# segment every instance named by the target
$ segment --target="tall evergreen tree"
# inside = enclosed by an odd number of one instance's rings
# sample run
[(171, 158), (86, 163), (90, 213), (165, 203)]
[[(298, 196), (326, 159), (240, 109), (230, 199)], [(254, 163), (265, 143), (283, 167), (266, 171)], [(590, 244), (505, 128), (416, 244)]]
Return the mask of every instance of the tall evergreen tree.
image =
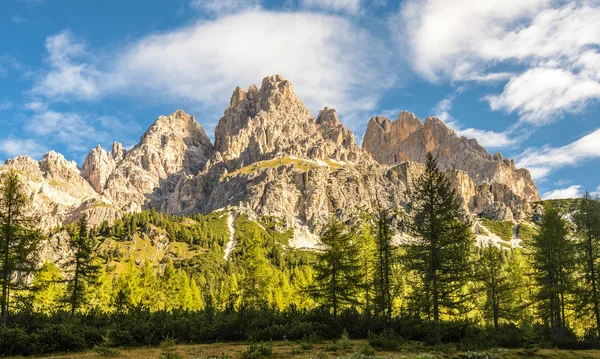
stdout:
[(73, 253), (73, 258), (67, 262), (67, 267), (72, 270), (72, 277), (69, 282), (68, 289), (68, 301), (70, 308), (71, 316), (86, 303), (86, 292), (89, 286), (94, 284), (100, 270), (100, 266), (97, 262), (97, 257), (95, 252), (96, 242), (94, 238), (89, 236), (87, 219), (84, 215), (78, 223), (76, 232), (70, 234), (69, 246)]
[(499, 327), (499, 319), (512, 319), (514, 312), (514, 302), (512, 298), (515, 287), (511, 282), (507, 264), (504, 254), (503, 249), (499, 248), (491, 242), (488, 242), (479, 252), (477, 267), (478, 278), (486, 294), (486, 299), (484, 307), (484, 315), (487, 320), (491, 321), (496, 329)]
[(9, 171), (2, 176), (0, 188), (0, 258), (2, 291), (0, 300), (1, 308), (0, 312), (2, 325), (6, 326), (10, 309), (9, 302), (11, 290), (20, 289), (26, 284), (25, 278), (37, 268), (37, 254), (41, 237), (40, 232), (35, 228), (36, 224), (35, 218), (28, 214), (29, 201), (20, 188), (21, 184), (17, 172)]
[(576, 213), (573, 216), (577, 241), (577, 252), (580, 259), (581, 269), (584, 275), (584, 283), (578, 287), (576, 299), (577, 301), (577, 312), (585, 316), (591, 315), (595, 319), (598, 336), (600, 339), (600, 227), (600, 202), (592, 197), (587, 191), (582, 196), (578, 204)]
[(416, 240), (404, 246), (403, 262), (406, 268), (417, 278), (417, 289), (412, 293), (417, 305), (417, 309), (436, 322), (440, 320), (440, 313), (463, 308), (467, 298), (462, 290), (472, 273), (470, 260), (473, 238), (470, 224), (464, 216), (459, 197), (442, 171), (438, 169), (437, 160), (428, 152), (425, 171), (414, 183), (414, 193), (410, 207), (413, 217), (413, 233)]
[(573, 268), (574, 244), (567, 236), (568, 232), (567, 224), (558, 211), (550, 204), (545, 204), (544, 213), (540, 222), (540, 232), (532, 239), (530, 249), (532, 254), (534, 274), (539, 287), (537, 297), (540, 304), (540, 313), (542, 318), (551, 329), (555, 338), (560, 340), (564, 338), (566, 326), (565, 310), (566, 306), (566, 297), (570, 290), (572, 283), (572, 272)]
[(394, 251), (395, 247), (392, 244), (392, 235), (387, 211), (383, 211), (379, 215), (377, 219), (376, 255), (376, 264), (375, 285), (376, 289), (375, 302), (376, 314), (384, 317), (388, 326), (391, 322), (392, 312), (392, 290), (391, 286), (392, 268), (394, 260)]
[(332, 218), (321, 240), (325, 248), (318, 255), (318, 261), (315, 267), (315, 274), (314, 281), (308, 289), (309, 295), (331, 311), (335, 320), (340, 309), (346, 305), (354, 306), (359, 304), (358, 297), (362, 280), (361, 276), (358, 247), (353, 239), (353, 234), (349, 232), (344, 224)]
[(242, 241), (247, 245), (241, 258), (241, 267), (243, 270), (240, 286), (241, 292), (241, 300), (243, 304), (250, 306), (255, 306), (258, 304), (266, 302), (269, 291), (270, 293), (271, 275), (271, 269), (268, 260), (265, 258), (262, 239), (258, 231), (255, 227), (250, 236)]

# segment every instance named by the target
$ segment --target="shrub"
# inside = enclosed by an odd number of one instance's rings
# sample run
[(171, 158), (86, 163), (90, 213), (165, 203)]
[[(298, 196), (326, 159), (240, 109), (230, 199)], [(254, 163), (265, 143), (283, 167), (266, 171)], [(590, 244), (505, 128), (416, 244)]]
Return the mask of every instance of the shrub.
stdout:
[(312, 350), (313, 348), (313, 344), (310, 342), (306, 341), (302, 341), (300, 344), (300, 348), (305, 351)]
[(352, 346), (349, 336), (346, 330), (344, 329), (341, 336), (339, 340), (334, 343), (339, 347), (343, 349), (350, 349)]
[(175, 340), (171, 338), (167, 338), (160, 343), (160, 346), (162, 350), (161, 354), (159, 355), (159, 359), (183, 359), (182, 355), (176, 352), (176, 342)]
[(368, 333), (368, 343), (372, 346), (379, 349), (383, 350), (392, 351), (399, 351), (403, 342), (403, 338), (391, 330), (386, 330), (379, 334), (371, 332)]
[(375, 355), (375, 350), (372, 346), (367, 343), (364, 346), (359, 349), (358, 353), (364, 356), (370, 357)]
[(265, 343), (261, 342), (257, 343), (253, 341), (248, 347), (242, 354), (242, 359), (256, 359), (271, 355), (272, 353), (272, 343), (270, 342)]
[(328, 359), (328, 354), (327, 354), (323, 352), (319, 352), (315, 355), (314, 359)]

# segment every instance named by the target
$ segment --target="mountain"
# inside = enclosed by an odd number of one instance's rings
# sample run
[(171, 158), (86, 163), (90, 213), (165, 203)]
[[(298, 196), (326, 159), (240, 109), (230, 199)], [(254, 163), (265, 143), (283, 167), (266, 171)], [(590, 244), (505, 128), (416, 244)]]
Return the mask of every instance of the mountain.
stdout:
[(282, 219), (285, 227), (295, 229), (290, 245), (297, 247), (313, 247), (318, 235), (333, 213), (348, 221), (364, 212), (377, 212), (387, 207), (404, 213), (410, 200), (412, 183), (424, 169), (423, 163), (427, 150), (435, 153), (463, 200), (465, 210), (473, 216), (481, 215), (496, 220), (522, 220), (531, 210), (531, 202), (540, 198), (527, 169), (517, 169), (512, 160), (503, 159), (500, 154), (491, 155), (472, 139), (460, 138), (439, 119), (428, 117), (423, 123), (410, 112), (401, 112), (396, 122), (380, 116), (370, 119), (361, 148), (356, 142), (353, 133), (341, 124), (334, 109), (324, 108), (315, 118), (296, 95), (289, 81), (277, 75), (264, 78), (260, 87), (252, 85), (246, 90), (237, 87), (215, 130), (214, 145), (194, 117), (180, 110), (168, 116), (160, 116), (131, 150), (126, 151), (121, 144), (115, 142), (110, 153), (99, 146), (91, 150), (81, 168), (52, 151), (39, 162), (25, 156), (8, 160), (0, 170), (15, 169), (21, 174), (27, 191), (46, 227), (75, 221), (80, 215), (88, 215), (91, 225), (113, 220), (127, 213), (150, 207), (169, 214), (207, 213), (226, 208), (235, 216), (243, 212), (251, 217), (274, 216)]

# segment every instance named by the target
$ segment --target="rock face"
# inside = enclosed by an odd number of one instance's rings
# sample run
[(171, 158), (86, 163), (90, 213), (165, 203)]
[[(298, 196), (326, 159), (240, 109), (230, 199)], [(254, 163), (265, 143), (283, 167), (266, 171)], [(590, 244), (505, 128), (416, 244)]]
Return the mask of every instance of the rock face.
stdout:
[[(448, 170), (457, 169), (465, 171), (478, 189), (476, 192), (482, 191), (480, 198), (472, 198), (473, 203), (469, 206), (472, 211), (489, 215), (493, 212), (506, 212), (499, 217), (513, 220), (513, 214), (519, 219), (523, 211), (531, 210), (525, 203), (541, 200), (528, 170), (515, 168), (514, 160), (502, 158), (501, 154), (491, 155), (473, 139), (458, 136), (440, 120), (434, 117), (426, 117), (424, 124), (412, 113), (403, 110), (398, 116), (396, 122), (384, 117), (373, 117), (369, 122), (362, 146), (377, 161), (382, 164), (395, 165), (404, 161), (424, 162), (428, 151), (437, 156), (439, 167)], [(516, 204), (516, 199), (522, 199), (523, 204)], [(490, 207), (503, 207), (492, 211)], [(511, 214), (508, 210), (518, 213)]]
[(353, 219), (360, 213), (392, 208), (404, 212), (412, 194), (412, 183), (424, 170), (423, 161), (428, 150), (438, 154), (442, 167), (463, 199), (464, 207), (468, 213), (504, 220), (520, 219), (530, 209), (529, 202), (540, 198), (527, 170), (516, 169), (513, 162), (498, 155), (491, 156), (474, 140), (459, 138), (439, 120), (428, 117), (423, 125), (412, 113), (402, 112), (396, 122), (378, 116), (371, 119), (361, 148), (356, 143), (353, 134), (340, 122), (334, 109), (324, 108), (315, 119), (296, 95), (290, 83), (278, 75), (265, 78), (260, 87), (252, 86), (247, 90), (236, 88), (227, 109), (216, 127), (214, 147), (194, 117), (180, 110), (168, 116), (160, 116), (131, 150), (125, 151), (120, 143), (113, 144), (111, 153), (98, 146), (90, 151), (81, 169), (56, 152), (49, 152), (40, 163), (27, 157), (20, 157), (7, 161), (0, 172), (10, 169), (18, 171), (45, 227), (71, 222), (86, 214), (92, 224), (110, 221), (127, 212), (150, 208), (173, 214), (207, 213), (222, 208), (255, 216), (267, 215), (281, 217), (288, 227), (294, 228), (295, 237), (292, 246), (311, 247), (317, 243), (317, 236), (333, 213), (345, 219)]

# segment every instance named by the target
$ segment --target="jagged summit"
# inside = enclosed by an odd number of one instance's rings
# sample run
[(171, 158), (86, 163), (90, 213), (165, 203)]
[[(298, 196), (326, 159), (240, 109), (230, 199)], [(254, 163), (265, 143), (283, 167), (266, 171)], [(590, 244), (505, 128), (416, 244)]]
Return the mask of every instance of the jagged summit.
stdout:
[(491, 155), (474, 139), (459, 136), (442, 121), (435, 117), (427, 117), (423, 124), (413, 113), (402, 111), (395, 122), (383, 117), (374, 117), (370, 120), (361, 146), (377, 161), (383, 164), (394, 165), (404, 161), (424, 162), (427, 152), (433, 152), (438, 158), (438, 164), (444, 169), (457, 169), (465, 171), (478, 185), (496, 183), (505, 185), (516, 195), (529, 201), (538, 201), (540, 197), (529, 173), (526, 169), (517, 169), (513, 160), (505, 159), (499, 154)]
[(325, 160), (330, 159), (342, 161), (359, 161), (364, 157), (361, 150), (355, 142), (353, 135), (337, 118), (335, 110), (326, 108), (321, 112), (316, 120), (305, 105), (295, 94), (290, 82), (277, 75), (264, 78), (260, 88), (253, 85), (246, 92), (239, 87), (234, 90), (229, 106), (225, 111), (215, 130), (215, 148), (229, 170), (235, 170), (255, 162), (271, 159), (282, 155)]
[(215, 130), (214, 146), (197, 120), (182, 110), (157, 118), (131, 150), (127, 151), (116, 141), (109, 152), (98, 145), (89, 152), (81, 168), (52, 150), (39, 162), (27, 157), (19, 157), (6, 161), (0, 172), (13, 167), (22, 175), (44, 225), (51, 226), (74, 221), (85, 213), (93, 224), (115, 219), (127, 212), (150, 208), (173, 214), (205, 213), (224, 208), (254, 216), (268, 215), (282, 218), (286, 226), (294, 229), (294, 246), (311, 246), (333, 212), (348, 220), (364, 212), (376, 212), (386, 207), (405, 211), (411, 199), (411, 182), (421, 174), (427, 150), (436, 153), (449, 178), (462, 197), (465, 210), (471, 214), (506, 220), (521, 219), (531, 209), (530, 202), (540, 198), (527, 170), (515, 168), (514, 161), (490, 154), (474, 140), (458, 136), (439, 119), (429, 116), (424, 122), (408, 111), (400, 112), (396, 121), (379, 116), (370, 119), (361, 148), (355, 141), (354, 134), (340, 122), (335, 109), (325, 107), (314, 117), (295, 93), (290, 82), (278, 75), (265, 77), (260, 86), (251, 85), (247, 90), (237, 87)]

